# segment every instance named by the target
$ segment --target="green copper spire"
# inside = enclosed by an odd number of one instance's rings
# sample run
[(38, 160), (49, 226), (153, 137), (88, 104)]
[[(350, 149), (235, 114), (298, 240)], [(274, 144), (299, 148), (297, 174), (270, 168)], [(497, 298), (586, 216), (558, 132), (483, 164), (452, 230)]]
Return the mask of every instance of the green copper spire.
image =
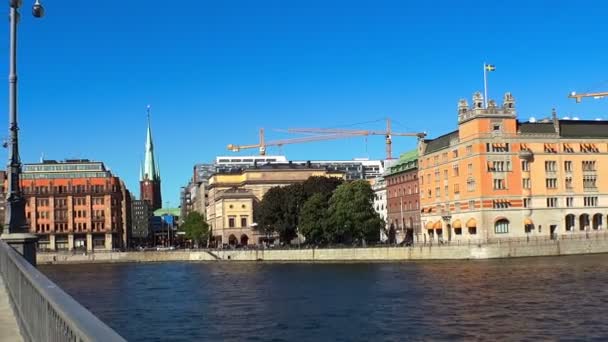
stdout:
[(152, 137), (150, 117), (150, 104), (147, 107), (147, 118), (148, 122), (146, 142), (145, 151), (145, 155), (143, 173), (144, 180), (158, 180), (158, 174), (156, 170), (157, 166), (154, 156), (154, 147)]

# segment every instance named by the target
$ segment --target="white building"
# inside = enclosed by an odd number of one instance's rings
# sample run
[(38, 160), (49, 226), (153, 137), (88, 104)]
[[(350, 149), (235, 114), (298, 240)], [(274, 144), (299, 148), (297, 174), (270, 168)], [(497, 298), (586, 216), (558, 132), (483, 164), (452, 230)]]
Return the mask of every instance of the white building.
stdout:
[(387, 198), (387, 194), (386, 183), (383, 177), (378, 177), (374, 179), (372, 184), (372, 188), (374, 192), (374, 203), (373, 203), (375, 211), (377, 212), (385, 223), (384, 230), (381, 230), (380, 235), (380, 241), (384, 241), (388, 240), (388, 221)]

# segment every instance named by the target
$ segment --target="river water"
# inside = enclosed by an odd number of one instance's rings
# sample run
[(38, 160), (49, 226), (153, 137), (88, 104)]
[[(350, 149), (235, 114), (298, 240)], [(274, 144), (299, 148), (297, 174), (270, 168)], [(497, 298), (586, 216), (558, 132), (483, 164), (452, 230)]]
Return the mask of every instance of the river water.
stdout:
[(77, 300), (130, 341), (372, 341), (435, 340), (608, 340), (608, 255), (469, 261), (347, 264), (208, 263), (100, 264), (39, 266), (41, 270)]

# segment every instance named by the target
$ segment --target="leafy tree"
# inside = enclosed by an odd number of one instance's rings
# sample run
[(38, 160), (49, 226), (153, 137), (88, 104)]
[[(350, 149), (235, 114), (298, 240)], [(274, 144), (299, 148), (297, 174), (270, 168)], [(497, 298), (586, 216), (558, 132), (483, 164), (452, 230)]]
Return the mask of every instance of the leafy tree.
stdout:
[(326, 237), (330, 242), (339, 243), (361, 243), (374, 242), (378, 241), (380, 231), (384, 226), (383, 222), (378, 213), (374, 211), (373, 204), (374, 193), (369, 183), (363, 180), (360, 180), (340, 185), (333, 194), (329, 202), (328, 217), (328, 223), (326, 233)]
[(317, 193), (324, 193), (328, 199), (331, 193), (342, 181), (340, 178), (316, 177), (311, 177), (301, 184), (293, 184), (288, 186), (271, 188), (264, 196), (261, 202), (254, 209), (254, 217), (258, 225), (258, 230), (268, 235), (278, 234), (280, 241), (284, 243), (290, 243), (297, 235), (297, 231), (300, 221), (300, 213), (308, 198)]
[(327, 211), (329, 196), (327, 193), (316, 193), (309, 198), (304, 204), (300, 212), (300, 220), (299, 225), (300, 231), (306, 238), (306, 243), (317, 244), (321, 244), (326, 242), (326, 237), (325, 237), (327, 225)]
[(304, 195), (304, 202), (312, 196), (318, 193), (331, 194), (337, 187), (343, 183), (343, 181), (341, 178), (320, 176), (312, 176), (302, 183), (302, 188)]
[(258, 230), (268, 236), (273, 234), (277, 231), (276, 226), (283, 221), (283, 206), (285, 194), (283, 190), (279, 187), (273, 187), (267, 191), (262, 200), (254, 208), (254, 218), (257, 224), (257, 230)]
[(197, 212), (190, 212), (186, 218), (184, 224), (180, 227), (186, 234), (187, 238), (200, 245), (204, 241), (208, 241), (209, 231), (209, 226), (206, 221), (203, 215)]

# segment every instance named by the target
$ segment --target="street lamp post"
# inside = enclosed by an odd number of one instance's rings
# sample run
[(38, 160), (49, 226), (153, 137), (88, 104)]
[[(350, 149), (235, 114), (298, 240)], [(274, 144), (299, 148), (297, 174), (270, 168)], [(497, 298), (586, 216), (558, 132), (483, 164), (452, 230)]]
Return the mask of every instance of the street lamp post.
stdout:
[[(35, 265), (36, 259), (36, 247), (37, 237), (29, 232), (25, 216), (25, 201), (21, 193), (20, 184), (21, 163), (19, 158), (17, 111), (17, 25), (20, 17), (18, 9), (21, 5), (22, 0), (9, 0), (10, 12), (10, 37), (9, 60), (9, 129), (7, 177), (6, 205), (4, 227), (2, 238), (26, 258), (31, 264)], [(32, 10), (33, 17), (38, 18), (44, 17), (44, 9), (38, 0), (36, 0)]]

